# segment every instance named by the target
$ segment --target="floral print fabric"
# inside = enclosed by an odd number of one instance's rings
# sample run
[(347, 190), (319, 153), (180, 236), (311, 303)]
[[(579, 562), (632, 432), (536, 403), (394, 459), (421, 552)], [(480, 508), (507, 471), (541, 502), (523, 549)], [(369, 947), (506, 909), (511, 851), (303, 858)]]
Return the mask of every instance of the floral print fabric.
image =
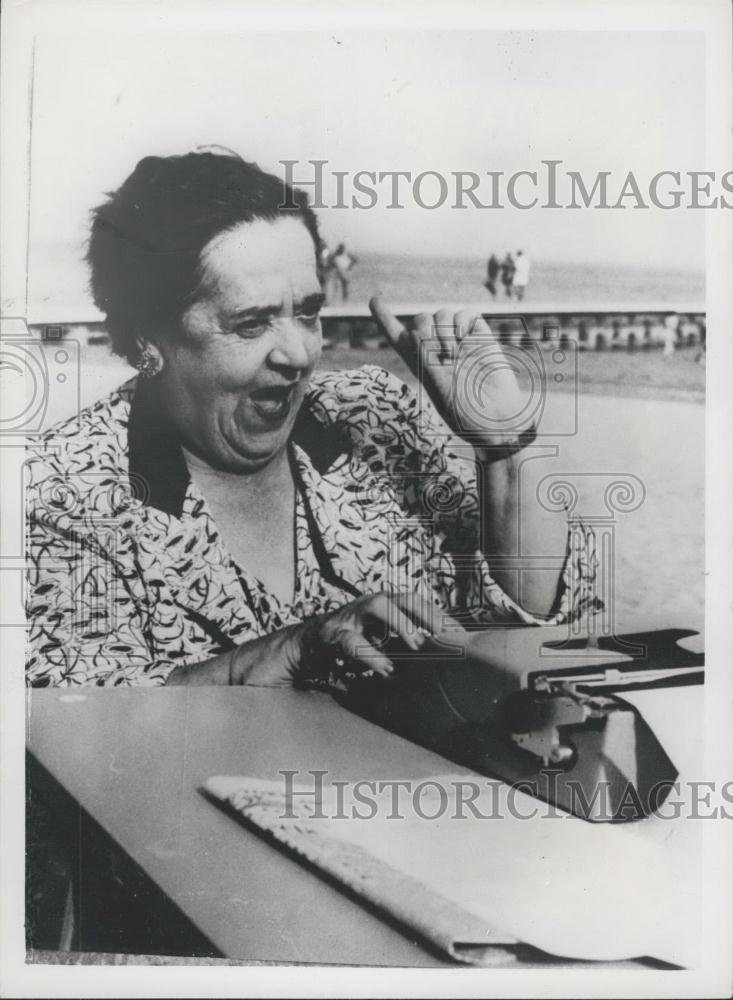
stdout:
[[(468, 622), (557, 623), (571, 619), (593, 604), (595, 565), (592, 534), (577, 522), (572, 527), (557, 605), (549, 619), (539, 619), (521, 608), (494, 582), (480, 547), (479, 500), (471, 448), (450, 435), (431, 407), (421, 407), (412, 389), (381, 368), (369, 365), (355, 371), (316, 373), (300, 412), (310, 434), (293, 433), (291, 458), (299, 485), (296, 501), (296, 583), (292, 602), (282, 603), (228, 553), (196, 482), (188, 477), (180, 453), (167, 461), (148, 463), (146, 476), (139, 473), (131, 455), (132, 413), (144, 387), (135, 379), (42, 437), (27, 463), (27, 614), (29, 625), (27, 682), (34, 686), (163, 684), (176, 664), (200, 662), (228, 648), (351, 601), (355, 595), (387, 590), (418, 592)], [(154, 449), (157, 427), (149, 425), (142, 447)]]

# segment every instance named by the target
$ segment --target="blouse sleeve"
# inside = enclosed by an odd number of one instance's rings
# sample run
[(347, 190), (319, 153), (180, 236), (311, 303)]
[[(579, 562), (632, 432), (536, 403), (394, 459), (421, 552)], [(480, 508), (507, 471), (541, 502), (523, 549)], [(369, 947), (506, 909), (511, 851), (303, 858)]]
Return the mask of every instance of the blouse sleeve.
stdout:
[(558, 624), (571, 621), (600, 607), (594, 587), (597, 564), (594, 531), (580, 520), (569, 521), (566, 547), (555, 603), (548, 617), (537, 616), (520, 606), (493, 579), (488, 561), (480, 549), (480, 507), (476, 470), (471, 446), (460, 440), (444, 423), (430, 401), (384, 370), (374, 369), (381, 414), (388, 426), (398, 423), (400, 430), (400, 447), (394, 449), (389, 473), (402, 472), (405, 504), (412, 512), (431, 521), (433, 526), (432, 580), (442, 603), (458, 617), (483, 624), (497, 623)]
[(145, 613), (134, 598), (131, 578), (117, 564), (112, 553), (92, 537), (61, 528), (31, 511), (27, 521), (28, 557), (26, 583), (26, 615), (28, 626), (26, 682), (29, 686), (134, 685), (161, 685), (175, 665), (170, 662), (156, 662), (151, 655), (146, 639)]

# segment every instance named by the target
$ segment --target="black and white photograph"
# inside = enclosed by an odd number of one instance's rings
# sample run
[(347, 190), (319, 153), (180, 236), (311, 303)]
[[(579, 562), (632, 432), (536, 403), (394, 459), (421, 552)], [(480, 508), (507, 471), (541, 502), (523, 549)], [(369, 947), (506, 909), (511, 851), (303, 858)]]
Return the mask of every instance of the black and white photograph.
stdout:
[(70, 3), (28, 2), (3, 11), (1, 360), (3, 836), (0, 992), (13, 996), (729, 996), (733, 986), (731, 684), (731, 377), (733, 162), (731, 151), (731, 5), (721, 2), (445, 4)]

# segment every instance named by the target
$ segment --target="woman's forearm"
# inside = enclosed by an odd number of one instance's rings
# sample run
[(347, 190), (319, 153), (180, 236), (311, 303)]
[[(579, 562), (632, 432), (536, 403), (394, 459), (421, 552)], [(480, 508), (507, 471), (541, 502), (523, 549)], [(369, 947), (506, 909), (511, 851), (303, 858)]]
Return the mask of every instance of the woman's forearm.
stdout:
[(476, 456), (481, 505), (482, 547), (494, 579), (508, 595), (528, 611), (538, 615), (548, 615), (555, 600), (567, 543), (567, 524), (565, 518), (542, 507), (537, 498), (536, 489), (538, 481), (547, 470), (547, 460), (520, 452), (509, 458), (492, 462), (490, 454), (477, 449)]
[(207, 686), (218, 685), (285, 686), (291, 684), (299, 656), (299, 637), (301, 626), (288, 627), (239, 645), (233, 650), (194, 664), (179, 665), (169, 674), (166, 684), (170, 686)]

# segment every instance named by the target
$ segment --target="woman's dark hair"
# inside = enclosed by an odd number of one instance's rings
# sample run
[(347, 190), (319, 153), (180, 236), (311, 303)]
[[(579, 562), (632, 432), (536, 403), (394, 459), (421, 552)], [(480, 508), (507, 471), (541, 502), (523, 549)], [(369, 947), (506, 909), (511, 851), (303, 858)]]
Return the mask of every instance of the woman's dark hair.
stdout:
[(113, 350), (134, 364), (139, 355), (140, 340), (170, 331), (199, 293), (202, 279), (201, 252), (214, 236), (243, 222), (291, 217), (300, 218), (313, 239), (317, 268), (322, 245), (316, 217), (304, 193), (285, 185), (284, 181), (235, 155), (204, 152), (160, 158), (152, 156), (142, 159), (117, 191), (108, 194), (108, 200), (93, 210), (87, 258), (91, 271), (91, 289), (96, 306), (105, 313)]

